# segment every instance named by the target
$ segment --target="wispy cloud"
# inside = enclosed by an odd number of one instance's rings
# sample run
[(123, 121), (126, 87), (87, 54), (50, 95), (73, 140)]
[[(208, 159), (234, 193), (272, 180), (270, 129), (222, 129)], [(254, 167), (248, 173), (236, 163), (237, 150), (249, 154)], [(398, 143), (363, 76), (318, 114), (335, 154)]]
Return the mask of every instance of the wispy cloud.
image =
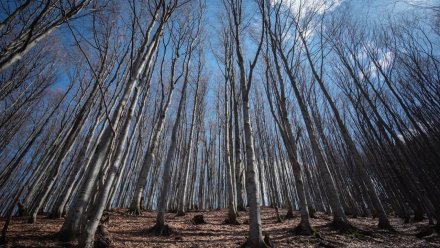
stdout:
[(273, 5), (274, 4), (278, 4), (280, 3), (290, 8), (292, 12), (297, 13), (302, 12), (300, 13), (305, 14), (308, 12), (312, 11), (319, 14), (323, 13), (326, 11), (330, 11), (336, 8), (344, 2), (346, 0), (272, 0)]

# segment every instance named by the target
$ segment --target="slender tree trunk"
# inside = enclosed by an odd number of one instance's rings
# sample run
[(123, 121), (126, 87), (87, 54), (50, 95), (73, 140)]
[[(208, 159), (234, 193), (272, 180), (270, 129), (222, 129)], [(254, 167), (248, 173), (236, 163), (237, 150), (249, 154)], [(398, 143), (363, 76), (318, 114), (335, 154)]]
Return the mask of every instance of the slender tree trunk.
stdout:
[(181, 216), (185, 214), (186, 201), (187, 195), (187, 188), (189, 172), (189, 168), (191, 160), (190, 156), (191, 156), (193, 148), (193, 136), (196, 117), (197, 108), (198, 104), (198, 89), (199, 83), (196, 79), (195, 97), (192, 111), (191, 124), (189, 135), (188, 147), (186, 163), (184, 164), (183, 181), (182, 192), (180, 197), (179, 198), (180, 201), (178, 205), (177, 216)]
[(118, 135), (119, 143), (114, 154), (115, 158), (107, 174), (103, 188), (99, 192), (96, 199), (96, 204), (93, 205), (93, 210), (89, 220), (88, 221), (86, 226), (85, 231), (80, 240), (80, 246), (86, 248), (93, 247), (95, 233), (106, 205), (109, 194), (115, 178), (122, 161), (123, 155), (124, 155), (123, 150), (127, 144), (127, 140), (129, 132), (129, 128), (133, 117), (136, 106), (138, 102), (139, 92), (137, 86), (134, 90), (134, 95), (131, 101), (131, 105), (128, 110), (126, 118), (124, 122)]
[(228, 82), (227, 77), (225, 81), (224, 94), (224, 136), (223, 140), (224, 146), (224, 160), (226, 172), (227, 187), (228, 197), (228, 216), (226, 222), (229, 224), (237, 224), (237, 216), (234, 198), (233, 182), (232, 165), (230, 158), (230, 142), (233, 142), (228, 138), (230, 138), (229, 131), (230, 133), (229, 122), (228, 99)]
[[(42, 19), (52, 19), (47, 17), (54, 6), (49, 2), (46, 3), (43, 9), (33, 21), (25, 32), (21, 32), (21, 35), (15, 40), (7, 45), (6, 49), (0, 53), (2, 58), (0, 60), (0, 73), (18, 61), (37, 44), (60, 26), (67, 20), (71, 19), (76, 15), (92, 1), (90, 0), (82, 0), (74, 5), (68, 10), (63, 10), (63, 15), (60, 16), (50, 24), (40, 30), (35, 30), (37, 25), (40, 24)], [(17, 11), (22, 11), (22, 9), (26, 8), (28, 4), (24, 3), (14, 14), (18, 14)], [(0, 27), (0, 31), (4, 26), (10, 20), (5, 20)]]
[(141, 200), (144, 189), (146, 183), (149, 170), (153, 163), (155, 156), (156, 149), (159, 143), (159, 139), (161, 135), (165, 125), (166, 115), (172, 100), (175, 87), (174, 76), (175, 71), (174, 69), (177, 61), (174, 57), (171, 67), (172, 73), (170, 84), (170, 88), (166, 100), (164, 107), (160, 111), (159, 119), (157, 121), (156, 127), (152, 137), (151, 142), (137, 179), (136, 181), (134, 194), (130, 204), (129, 213), (135, 215), (140, 215), (142, 207), (141, 204)]
[[(72, 240), (79, 234), (79, 230), (81, 217), (84, 214), (91, 197), (94, 186), (99, 173), (103, 167), (113, 143), (115, 132), (114, 128), (120, 124), (120, 120), (129, 98), (136, 85), (140, 75), (144, 70), (148, 70), (147, 66), (151, 66), (152, 57), (156, 50), (159, 39), (162, 32), (164, 23), (169, 17), (169, 13), (162, 13), (162, 17), (155, 33), (150, 42), (149, 35), (144, 37), (142, 51), (147, 50), (146, 54), (139, 52), (134, 63), (133, 71), (131, 72), (129, 80), (126, 85), (121, 99), (115, 110), (112, 118), (103, 130), (100, 135), (91, 158), (81, 186), (74, 200), (71, 208), (68, 213), (67, 217), (59, 233), (59, 237), (64, 240)], [(157, 21), (155, 15), (151, 22), (151, 29)]]
[(235, 166), (236, 186), (237, 210), (240, 211), (245, 211), (246, 209), (244, 205), (243, 196), (243, 190), (242, 177), (243, 171), (242, 171), (240, 140), (240, 131), (238, 111), (238, 102), (237, 97), (235, 94), (235, 83), (234, 83), (230, 86), (233, 88), (234, 100), (234, 109), (233, 113), (234, 117), (234, 138), (235, 144), (234, 148), (235, 158)]
[(168, 150), (166, 160), (164, 165), (163, 184), (162, 189), (160, 192), (158, 203), (158, 212), (156, 220), (156, 225), (152, 228), (156, 229), (158, 234), (162, 235), (165, 230), (165, 211), (167, 207), (168, 195), (171, 182), (171, 175), (172, 177), (171, 170), (172, 164), (175, 154), (177, 147), (177, 137), (178, 129), (181, 119), (182, 109), (184, 104), (185, 98), (185, 94), (188, 82), (189, 81), (184, 81), (182, 92), (178, 108), (177, 113), (176, 119), (172, 130), (171, 139), (171, 143)]

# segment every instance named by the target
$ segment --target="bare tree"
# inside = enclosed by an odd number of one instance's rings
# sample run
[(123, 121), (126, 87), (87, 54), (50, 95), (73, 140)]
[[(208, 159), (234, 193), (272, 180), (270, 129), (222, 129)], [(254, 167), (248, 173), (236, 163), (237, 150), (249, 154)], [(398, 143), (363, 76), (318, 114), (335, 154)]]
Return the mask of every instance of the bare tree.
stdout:
[[(235, 53), (239, 70), (239, 78), (241, 95), (243, 119), (245, 145), (246, 149), (246, 179), (247, 197), (249, 204), (249, 237), (248, 241), (250, 246), (255, 247), (264, 247), (265, 245), (262, 237), (260, 211), (259, 204), (259, 194), (257, 186), (257, 181), (255, 163), (255, 155), (250, 113), (249, 96), (253, 78), (253, 72), (259, 56), (263, 42), (264, 32), (262, 32), (254, 58), (251, 61), (248, 72), (246, 71), (242, 44), (242, 33), (244, 13), (243, 12), (243, 2), (240, 0), (237, 1), (233, 0), (227, 0), (223, 2), (229, 15), (228, 19), (231, 29), (231, 33), (234, 38), (235, 44)], [(262, 22), (262, 29), (264, 26), (264, 22)]]
[[(8, 41), (2, 45), (0, 56), (0, 73), (19, 60), (39, 42), (61, 25), (67, 21), (75, 17), (78, 13), (92, 2), (91, 0), (71, 1), (64, 2), (54, 1), (35, 2), (27, 0), (19, 4), (16, 9), (12, 11), (0, 25), (0, 36)], [(28, 15), (31, 18), (25, 18), (24, 23), (20, 17)]]

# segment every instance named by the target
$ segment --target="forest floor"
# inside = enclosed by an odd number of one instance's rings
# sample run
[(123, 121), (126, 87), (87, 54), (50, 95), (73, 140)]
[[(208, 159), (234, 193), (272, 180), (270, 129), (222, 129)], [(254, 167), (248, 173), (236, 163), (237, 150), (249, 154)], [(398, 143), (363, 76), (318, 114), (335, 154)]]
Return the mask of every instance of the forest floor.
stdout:
[[(227, 211), (223, 209), (215, 211), (192, 211), (181, 217), (176, 217), (174, 213), (167, 213), (167, 221), (170, 227), (174, 229), (175, 233), (167, 237), (150, 235), (147, 230), (155, 224), (156, 212), (145, 212), (140, 216), (131, 216), (126, 214), (126, 208), (110, 212), (110, 219), (107, 226), (115, 247), (214, 247), (218, 248), (225, 247), (238, 247), (245, 242), (248, 230), (248, 224), (234, 225), (223, 224)], [(299, 223), (299, 213), (295, 211), (293, 219), (285, 220), (281, 223), (277, 223), (274, 209), (268, 208), (262, 208), (262, 219), (263, 233), (268, 234), (276, 247), (440, 247), (440, 237), (438, 233), (418, 239), (415, 235), (421, 231), (425, 230), (428, 225), (427, 220), (417, 223), (404, 224), (402, 220), (397, 218), (389, 218), (397, 232), (390, 232), (376, 228), (377, 219), (367, 218), (350, 218), (351, 222), (358, 228), (366, 232), (353, 232), (342, 233), (330, 227), (331, 216), (317, 212), (315, 217), (310, 220), (319, 235), (313, 237), (293, 235), (291, 231)], [(40, 216), (36, 224), (28, 224), (24, 218), (13, 218), (8, 231), (8, 245), (0, 247), (65, 247), (70, 245), (54, 240), (53, 235), (60, 229), (63, 219), (50, 219), (44, 216)], [(194, 216), (202, 214), (207, 224), (195, 225), (190, 221)], [(246, 223), (248, 217), (246, 212), (240, 212), (239, 222)], [(280, 210), (280, 215), (285, 216), (287, 210)], [(4, 219), (0, 219), (0, 228), (4, 223)]]

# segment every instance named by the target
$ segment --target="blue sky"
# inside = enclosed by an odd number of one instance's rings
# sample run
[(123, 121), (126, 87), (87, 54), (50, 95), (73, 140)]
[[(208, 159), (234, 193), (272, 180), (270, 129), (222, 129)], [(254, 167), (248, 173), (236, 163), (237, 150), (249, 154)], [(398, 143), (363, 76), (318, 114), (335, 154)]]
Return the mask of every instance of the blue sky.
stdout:
[(396, 17), (403, 14), (412, 14), (414, 10), (418, 12), (427, 10), (424, 7), (432, 5), (439, 0), (343, 0), (344, 4), (348, 4), (353, 7), (353, 12), (360, 13), (359, 17), (375, 18), (379, 18), (379, 20), (384, 20), (388, 17)]
[[(382, 22), (404, 15), (409, 15), (414, 14), (414, 11), (420, 12), (427, 11), (423, 6), (429, 6), (438, 3), (438, 0), (302, 0), (303, 2), (311, 4), (318, 3), (336, 4), (333, 10), (335, 10), (349, 6), (355, 17), (357, 18)], [(217, 35), (220, 28), (219, 18), (224, 7), (221, 0), (206, 0), (207, 7), (205, 21), (206, 24), (204, 28), (207, 34), (207, 40), (210, 44), (206, 48), (206, 58), (208, 74), (211, 75), (211, 80), (215, 80), (218, 78), (215, 71), (219, 70), (211, 50), (213, 48), (215, 49), (218, 44)], [(52, 88), (63, 88), (67, 87), (67, 79), (64, 74), (65, 73), (60, 71), (59, 80)], [(286, 2), (290, 1), (295, 4), (296, 4), (301, 0), (282, 0)], [(253, 0), (244, 0), (244, 4), (249, 3)], [(413, 6), (422, 6), (422, 8), (417, 8)], [(211, 87), (210, 91), (215, 90)], [(72, 38), (70, 34), (68, 38)], [(212, 96), (212, 92), (208, 94)]]

